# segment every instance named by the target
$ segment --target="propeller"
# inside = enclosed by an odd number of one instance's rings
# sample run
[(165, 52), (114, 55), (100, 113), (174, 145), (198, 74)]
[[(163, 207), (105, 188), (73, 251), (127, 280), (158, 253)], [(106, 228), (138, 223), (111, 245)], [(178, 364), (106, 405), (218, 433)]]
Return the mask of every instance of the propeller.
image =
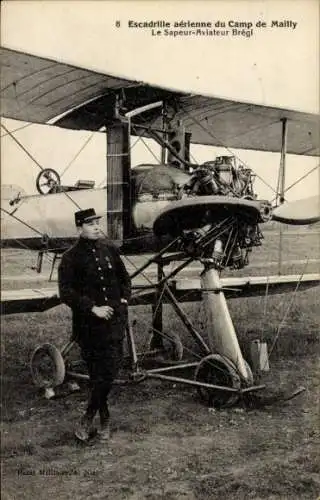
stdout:
[(297, 225), (301, 225), (312, 224), (320, 221), (320, 196), (313, 196), (306, 198), (281, 204), (273, 210), (272, 219), (279, 222), (287, 224)]

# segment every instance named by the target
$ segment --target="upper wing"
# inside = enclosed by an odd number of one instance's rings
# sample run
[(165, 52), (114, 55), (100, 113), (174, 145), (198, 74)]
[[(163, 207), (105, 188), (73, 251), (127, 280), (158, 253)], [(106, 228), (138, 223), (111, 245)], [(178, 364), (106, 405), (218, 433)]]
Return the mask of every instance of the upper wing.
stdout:
[[(288, 130), (287, 153), (315, 156), (319, 154), (320, 148), (319, 117), (315, 114), (241, 102), (210, 96), (188, 94), (167, 88), (162, 88), (84, 69), (8, 49), (1, 49), (1, 116), (30, 122), (41, 123), (53, 122), (58, 126), (75, 129), (98, 130), (113, 119), (113, 110), (117, 95), (121, 97), (127, 111), (161, 100), (165, 101), (171, 109), (176, 119), (183, 120), (187, 132), (191, 132), (191, 142), (199, 144), (277, 152), (281, 150), (281, 119), (288, 118)], [(138, 133), (140, 124), (161, 128), (162, 118), (159, 114), (159, 109), (155, 109), (135, 118)]]
[[(86, 104), (106, 94), (113, 95), (120, 89), (132, 86), (132, 82), (42, 58), (7, 49), (1, 48), (1, 116), (36, 123), (46, 123), (52, 119)], [(68, 128), (86, 128), (94, 130), (98, 130), (104, 123), (98, 127), (96, 123), (90, 125), (90, 121), (83, 126), (78, 127), (76, 123), (70, 124)]]

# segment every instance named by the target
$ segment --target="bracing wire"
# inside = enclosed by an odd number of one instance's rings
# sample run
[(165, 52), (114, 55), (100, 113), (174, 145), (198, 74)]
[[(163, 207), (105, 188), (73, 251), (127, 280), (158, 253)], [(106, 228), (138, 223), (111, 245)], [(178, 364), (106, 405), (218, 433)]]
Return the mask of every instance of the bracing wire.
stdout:
[(0, 123), (1, 127), (5, 130), (6, 134), (10, 136), (18, 145), (27, 155), (37, 166), (41, 171), (45, 169), (44, 168), (33, 156), (24, 146), (13, 134), (13, 133), (9, 131), (3, 123)]
[[(284, 193), (286, 193), (296, 185), (306, 178), (315, 171), (320, 168), (320, 164), (318, 164), (310, 170), (289, 186), (284, 190)], [(274, 199), (273, 199), (272, 202), (276, 200)]]
[[(149, 145), (148, 145), (143, 137), (141, 137), (141, 141), (142, 141), (144, 145), (155, 159), (157, 162), (158, 163), (160, 164), (159, 159), (152, 150)], [(132, 128), (135, 132), (136, 131), (136, 127), (132, 126)]]
[[(248, 168), (252, 168), (245, 162), (227, 146), (223, 144), (219, 138), (218, 138), (210, 131), (204, 126), (203, 126), (201, 122), (191, 115), (183, 106), (181, 107), (185, 110), (184, 111), (189, 117), (195, 123), (212, 138), (220, 143), (221, 143), (221, 147), (223, 147), (239, 161), (243, 164)], [(260, 180), (262, 182), (270, 189), (271, 189), (273, 193), (275, 193), (275, 189), (266, 181), (262, 177), (255, 173), (255, 174)]]
[(92, 132), (88, 138), (86, 139), (84, 143), (66, 166), (60, 175), (61, 178), (67, 171), (85, 148), (92, 139), (94, 136), (95, 132)]
[[(16, 128), (16, 129), (11, 130), (12, 135), (13, 134), (17, 132), (27, 128), (35, 124), (32, 123), (28, 123), (24, 125)], [(2, 139), (7, 136), (10, 135), (8, 132), (5, 132), (5, 133), (1, 135), (1, 139)]]
[(18, 217), (12, 213), (8, 212), (7, 210), (2, 207), (0, 207), (2, 211), (22, 224), (36, 233), (42, 237), (44, 237), (44, 234), (40, 231)]
[[(18, 139), (16, 139), (14, 135), (7, 129), (3, 123), (1, 123), (1, 126), (9, 135), (21, 148), (27, 155), (38, 167), (41, 171), (45, 170), (44, 168), (23, 145)], [(65, 191), (63, 191), (64, 195), (79, 209), (81, 209), (81, 208), (73, 198)]]
[[(18, 217), (12, 213), (8, 212), (5, 208), (1, 207), (0, 207), (2, 211), (22, 224), (29, 229), (33, 231), (37, 234), (44, 240), (46, 235), (25, 221)], [(13, 238), (13, 239), (22, 249), (27, 250), (33, 251), (34, 249), (31, 247), (22, 242), (21, 239)], [(49, 263), (52, 263), (53, 259), (52, 260), (46, 252), (45, 255), (46, 258)], [(52, 248), (50, 248), (50, 252), (54, 253), (59, 249)]]
[(305, 263), (304, 267), (300, 275), (295, 288), (293, 292), (292, 293), (291, 299), (288, 304), (287, 308), (280, 323), (278, 327), (271, 346), (269, 352), (269, 357), (273, 351), (279, 337), (281, 331), (289, 313), (293, 304), (300, 285), (309, 261), (308, 258)]
[[(131, 142), (130, 146), (129, 147), (129, 152), (131, 152), (138, 142), (143, 140), (144, 135), (147, 133), (147, 130), (144, 130), (141, 134), (139, 133), (137, 138), (135, 142)], [(144, 141), (144, 144), (149, 150), (153, 156), (156, 160), (157, 164), (160, 164), (160, 159), (155, 156), (154, 152), (150, 150), (146, 143)], [(105, 176), (104, 179), (99, 183), (98, 187), (101, 187), (107, 180), (107, 178)], [(150, 126), (155, 123), (155, 122), (157, 118), (156, 116), (152, 121)], [(133, 125), (130, 126), (133, 128)]]

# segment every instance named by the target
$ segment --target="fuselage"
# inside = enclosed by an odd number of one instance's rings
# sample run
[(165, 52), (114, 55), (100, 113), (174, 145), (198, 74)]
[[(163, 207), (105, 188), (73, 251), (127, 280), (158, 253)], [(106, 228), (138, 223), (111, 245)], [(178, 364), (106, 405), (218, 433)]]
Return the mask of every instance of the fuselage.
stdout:
[[(125, 253), (158, 251), (171, 237), (177, 236), (178, 229), (195, 230), (206, 224), (218, 224), (230, 215), (254, 224), (261, 222), (261, 201), (241, 199), (228, 196), (181, 196), (181, 187), (190, 181), (191, 175), (176, 168), (162, 165), (155, 168), (149, 165), (143, 165), (132, 169), (131, 184), (131, 210), (130, 233), (125, 240), (117, 242)], [(63, 251), (71, 245), (78, 235), (74, 222), (74, 212), (80, 209), (91, 207), (95, 209), (97, 213), (102, 215), (101, 226), (104, 235), (108, 237), (108, 224), (110, 224), (110, 213), (107, 219), (107, 188), (87, 189), (43, 195), (24, 196), (12, 203), (4, 202), (1, 218), (2, 246), (6, 246), (39, 250), (45, 249), (59, 251)]]

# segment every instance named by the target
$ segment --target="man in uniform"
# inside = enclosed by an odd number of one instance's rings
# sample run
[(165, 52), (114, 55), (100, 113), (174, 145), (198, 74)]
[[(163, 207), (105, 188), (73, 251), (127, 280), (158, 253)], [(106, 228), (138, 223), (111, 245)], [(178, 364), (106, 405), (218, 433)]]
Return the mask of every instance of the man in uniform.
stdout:
[(87, 364), (90, 380), (91, 391), (86, 411), (75, 431), (76, 437), (82, 441), (87, 441), (93, 431), (93, 419), (98, 411), (100, 418), (100, 437), (104, 440), (108, 440), (110, 431), (109, 423), (108, 394), (119, 369), (122, 357), (122, 347), (127, 321), (127, 306), (131, 291), (131, 284), (129, 276), (117, 250), (108, 240), (102, 239), (99, 223), (100, 216), (96, 215), (95, 210), (92, 208), (75, 212), (75, 223), (79, 232), (79, 238), (75, 245), (64, 253), (58, 270), (60, 299), (72, 309), (73, 317), (73, 339), (79, 344), (83, 358)]

